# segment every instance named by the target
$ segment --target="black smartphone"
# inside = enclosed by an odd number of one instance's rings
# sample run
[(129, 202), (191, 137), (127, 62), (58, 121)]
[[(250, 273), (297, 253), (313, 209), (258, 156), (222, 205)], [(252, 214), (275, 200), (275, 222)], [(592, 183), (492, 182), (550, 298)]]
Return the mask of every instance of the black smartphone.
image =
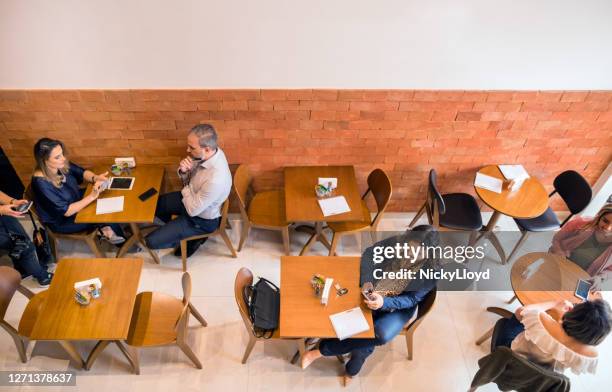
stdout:
[(591, 282), (580, 279), (579, 278), (577, 285), (575, 293), (575, 296), (585, 301), (588, 299), (588, 295), (590, 290), (592, 286)]
[(157, 191), (155, 188), (151, 188), (149, 189), (140, 195), (139, 194), (139, 198), (141, 201), (145, 201), (157, 193)]
[(18, 212), (23, 213), (27, 212), (29, 210), (33, 203), (32, 201), (28, 201), (28, 202), (12, 208), (13, 210)]

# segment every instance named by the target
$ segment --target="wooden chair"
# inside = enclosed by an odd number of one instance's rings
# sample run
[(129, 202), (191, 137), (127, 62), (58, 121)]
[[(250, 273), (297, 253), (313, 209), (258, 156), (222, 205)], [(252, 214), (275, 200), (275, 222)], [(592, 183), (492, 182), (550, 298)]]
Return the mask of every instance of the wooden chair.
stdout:
[(262, 192), (254, 194), (250, 199), (248, 198), (251, 184), (251, 178), (247, 166), (242, 163), (237, 169), (234, 175), (233, 188), (238, 198), (241, 216), (242, 228), (238, 251), (241, 251), (248, 237), (251, 227), (272, 230), (277, 230), (281, 232), (284, 246), (285, 254), (290, 256), (289, 222), (287, 222), (285, 212), (285, 199), (284, 190), (275, 190)]
[(406, 342), (408, 360), (413, 360), (413, 336), (417, 329), (424, 319), (426, 315), (430, 312), (434, 305), (437, 294), (437, 289), (435, 288), (429, 292), (423, 300), (418, 306), (417, 314), (416, 318), (408, 322), (408, 323), (400, 333), (400, 334), (405, 336)]
[(557, 230), (564, 226), (574, 215), (579, 213), (585, 209), (589, 204), (592, 198), (592, 190), (588, 182), (578, 173), (572, 170), (568, 170), (558, 175), (553, 182), (554, 189), (549, 195), (549, 199), (557, 192), (569, 209), (570, 213), (563, 222), (560, 223), (555, 213), (550, 207), (541, 215), (535, 218), (525, 219), (513, 218), (516, 224), (521, 232), (521, 236), (508, 257), (507, 262), (511, 260), (531, 232), (548, 232)]
[[(376, 233), (377, 227), (390, 200), (392, 193), (392, 188), (390, 180), (384, 171), (380, 169), (375, 169), (369, 174), (367, 179), (368, 187), (361, 200), (362, 220), (354, 222), (328, 222), (328, 228), (333, 232), (329, 255), (332, 256), (336, 254), (336, 249), (339, 241), (342, 236), (349, 234), (360, 233), (358, 232), (369, 230), (371, 234), (373, 242), (376, 242)], [(365, 201), (366, 196), (371, 192), (374, 198), (377, 206), (377, 212), (373, 219), (371, 217), (370, 212)]]
[[(98, 233), (97, 229), (68, 234), (56, 233), (51, 230), (47, 226), (43, 224), (36, 212), (36, 204), (35, 202), (30, 210), (33, 214), (34, 218), (40, 222), (48, 234), (55, 260), (59, 260), (57, 251), (58, 247), (58, 243), (60, 239), (68, 239), (78, 241), (82, 241), (86, 243), (94, 254), (96, 258), (104, 258), (105, 256), (98, 243)], [(24, 197), (28, 200), (34, 200), (34, 196), (30, 185), (29, 184), (24, 193)]]
[[(253, 284), (253, 273), (247, 268), (242, 267), (238, 272), (235, 281), (234, 291), (235, 295), (235, 299), (249, 337), (249, 341), (245, 350), (242, 360), (242, 364), (246, 363), (251, 352), (257, 342), (268, 340), (263, 338), (259, 338), (254, 335), (253, 329), (253, 325), (249, 317), (247, 306), (244, 300), (243, 292), (245, 287)], [(297, 342), (299, 355), (295, 355), (290, 363), (295, 363), (298, 357), (303, 354), (305, 350), (305, 339), (301, 338), (293, 339), (285, 339), (295, 341)], [(272, 339), (282, 339), (279, 334), (279, 330), (277, 328), (271, 338)]]
[(220, 225), (216, 230), (210, 233), (194, 236), (187, 238), (181, 240), (180, 243), (183, 272), (187, 272), (187, 242), (193, 240), (197, 240), (214, 236), (218, 235), (222, 238), (229, 249), (231, 253), (233, 258), (238, 258), (235, 250), (226, 231), (226, 228), (228, 220), (229, 198), (224, 201), (222, 208), (222, 213)]
[[(25, 287), (21, 285), (21, 276), (15, 269), (5, 266), (0, 266), (0, 326), (7, 331), (14, 341), (22, 363), (27, 363), (26, 349), (27, 351), (28, 340), (42, 304), (48, 295), (46, 290), (39, 293), (35, 294)], [(29, 301), (21, 317), (17, 330), (4, 319), (9, 305), (16, 291), (19, 291), (30, 300)]]
[(198, 369), (202, 369), (202, 364), (186, 342), (186, 337), (189, 318), (191, 313), (204, 327), (208, 325), (205, 320), (190, 302), (192, 284), (190, 274), (185, 272), (182, 277), (183, 296), (182, 300), (165, 294), (153, 292), (142, 292), (137, 295), (126, 343), (134, 349), (131, 356), (131, 364), (135, 373), (140, 374), (138, 347), (149, 347), (176, 344), (194, 364)]

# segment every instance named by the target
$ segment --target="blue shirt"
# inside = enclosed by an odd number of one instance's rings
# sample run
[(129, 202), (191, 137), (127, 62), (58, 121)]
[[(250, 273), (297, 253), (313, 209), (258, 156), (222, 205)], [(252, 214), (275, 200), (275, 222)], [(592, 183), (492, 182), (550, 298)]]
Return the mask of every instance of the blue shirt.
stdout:
[(65, 223), (70, 223), (74, 221), (74, 216), (68, 217), (64, 216), (70, 205), (82, 199), (82, 193), (79, 186), (83, 181), (84, 169), (74, 163), (70, 163), (70, 167), (68, 172), (65, 176), (65, 180), (59, 188), (43, 177), (32, 176), (31, 186), (34, 197), (34, 206), (39, 217), (44, 224), (54, 226), (60, 226)]

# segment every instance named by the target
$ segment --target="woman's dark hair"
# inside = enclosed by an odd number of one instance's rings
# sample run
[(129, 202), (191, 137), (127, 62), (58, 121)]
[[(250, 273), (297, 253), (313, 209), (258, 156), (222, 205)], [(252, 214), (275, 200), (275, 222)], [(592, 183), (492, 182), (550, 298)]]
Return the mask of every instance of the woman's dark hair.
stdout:
[(437, 247), (440, 242), (440, 238), (439, 233), (434, 226), (428, 225), (418, 225), (413, 228), (409, 233), (411, 239), (416, 239), (421, 242), (424, 246), (429, 247)]
[[(65, 147), (61, 141), (48, 138), (40, 138), (33, 147), (33, 153), (36, 164), (35, 170), (39, 170), (42, 173), (44, 178), (53, 183), (54, 186), (59, 187), (61, 186), (61, 177), (60, 173), (49, 170), (46, 163), (49, 160), (52, 150), (58, 146), (62, 148), (64, 155), (68, 154)], [(69, 167), (69, 163), (67, 160), (64, 168), (60, 169), (61, 174), (66, 175)]]
[(610, 332), (612, 328), (612, 311), (608, 303), (602, 300), (598, 299), (596, 300), (583, 302), (576, 305), (569, 311), (564, 314), (562, 318), (562, 326), (566, 334), (572, 337), (583, 344), (592, 345), (597, 345), (601, 343)]

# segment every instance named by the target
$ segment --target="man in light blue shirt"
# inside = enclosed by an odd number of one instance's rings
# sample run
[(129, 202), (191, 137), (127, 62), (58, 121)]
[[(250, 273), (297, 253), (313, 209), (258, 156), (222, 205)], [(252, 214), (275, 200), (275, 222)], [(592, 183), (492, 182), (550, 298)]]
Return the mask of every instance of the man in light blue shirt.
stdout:
[[(217, 135), (213, 126), (208, 124), (199, 124), (192, 128), (187, 138), (187, 150), (188, 156), (180, 162), (178, 173), (184, 186), (180, 192), (172, 192), (160, 196), (156, 211), (156, 217), (162, 220), (165, 224), (149, 234), (146, 239), (149, 248), (154, 249), (177, 247), (175, 255), (180, 256), (179, 240), (193, 236), (212, 232), (218, 228), (221, 220), (221, 209), (222, 205), (229, 195), (232, 184), (232, 178), (228, 163), (224, 153), (217, 145)], [(191, 256), (206, 239), (188, 242), (187, 251), (187, 257)], [(177, 219), (171, 220), (171, 215), (178, 215)]]

